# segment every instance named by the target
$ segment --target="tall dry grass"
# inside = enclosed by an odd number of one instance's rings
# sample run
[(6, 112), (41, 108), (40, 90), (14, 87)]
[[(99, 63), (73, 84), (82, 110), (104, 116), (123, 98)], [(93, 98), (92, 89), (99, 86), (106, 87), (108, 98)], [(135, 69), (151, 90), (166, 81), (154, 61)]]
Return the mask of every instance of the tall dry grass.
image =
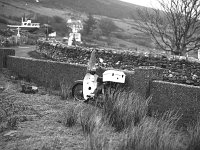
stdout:
[[(91, 150), (147, 150), (188, 150), (190, 142), (190, 137), (186, 133), (181, 130), (176, 130), (177, 120), (181, 117), (177, 115), (172, 112), (167, 112), (161, 117), (163, 118), (157, 119), (148, 117), (144, 117), (136, 127), (134, 124), (130, 126), (126, 129), (121, 132), (116, 132), (113, 130), (105, 130), (109, 128), (103, 124), (101, 126), (95, 127), (93, 131), (88, 134), (87, 139), (87, 144), (86, 149)], [(114, 139), (118, 141), (114, 141), (114, 140)]]
[(132, 126), (125, 131), (124, 132), (123, 143), (122, 141), (119, 145), (118, 150), (133, 150), (131, 149), (138, 150), (186, 150), (188, 146), (189, 140), (185, 133), (176, 129), (177, 125), (177, 121), (179, 120), (180, 116), (175, 113), (171, 112), (167, 112), (159, 119), (145, 117), (142, 120), (138, 125), (139, 126)]
[(139, 95), (133, 91), (131, 90), (127, 91), (123, 90), (117, 90), (109, 89), (105, 95), (104, 96), (104, 101), (105, 103), (103, 109), (104, 114), (107, 118), (112, 126), (115, 127), (116, 131), (120, 131), (124, 129), (129, 127), (131, 125), (135, 124), (135, 125), (139, 123), (142, 118), (147, 114), (148, 109), (148, 105), (150, 98), (146, 100), (144, 99)]
[[(71, 127), (78, 123), (79, 123), (86, 138), (86, 149), (89, 150), (160, 150), (196, 150), (200, 149), (200, 118), (195, 126), (190, 126), (187, 131), (184, 131), (177, 129), (177, 123), (181, 116), (173, 111), (168, 111), (158, 118), (147, 117), (148, 104), (150, 99), (145, 100), (133, 91), (117, 90), (109, 89), (104, 98), (105, 103), (102, 109), (86, 104), (67, 104), (65, 109), (62, 114), (61, 119), (64, 126)], [(19, 98), (13, 88), (14, 88), (12, 84), (7, 84), (5, 90), (0, 95), (0, 132), (10, 129), (14, 129), (19, 121), (19, 117), (16, 114), (27, 109), (24, 105), (18, 105), (14, 102)], [(56, 141), (56, 144), (44, 146), (42, 147), (51, 149), (56, 147), (60, 148)], [(113, 142), (114, 137), (118, 137), (118, 142)]]
[(197, 120), (197, 123), (194, 125), (189, 126), (187, 130), (188, 130), (189, 135), (190, 139), (190, 144), (189, 142), (188, 150), (199, 150), (200, 148), (200, 116)]
[[(199, 148), (200, 127), (200, 123), (197, 123), (195, 127), (188, 128), (188, 132), (178, 128), (178, 122), (181, 116), (178, 112), (174, 111), (168, 111), (161, 115), (157, 115), (157, 118), (147, 116), (148, 106), (150, 99), (145, 100), (133, 91), (118, 90), (118, 91), (110, 89), (104, 96), (105, 103), (102, 111), (102, 115), (101, 124), (98, 126), (93, 122), (92, 130), (87, 131), (87, 149), (92, 150), (151, 150), (193, 150)], [(120, 136), (117, 143), (112, 141), (113, 137), (108, 134), (108, 132), (104, 132), (106, 127), (105, 124), (108, 125), (114, 129), (112, 132)], [(89, 123), (93, 118), (91, 114), (89, 118), (86, 122), (88, 123), (87, 126), (91, 127)]]
[(75, 125), (77, 122), (78, 117), (76, 113), (75, 114), (75, 110), (76, 104), (70, 104), (66, 105), (65, 109), (61, 111), (60, 115), (59, 113), (58, 121), (62, 123), (63, 125), (67, 127), (71, 127)]
[(111, 143), (110, 145), (111, 141), (110, 136), (112, 131), (113, 130), (109, 128), (106, 124), (102, 123), (101, 125), (95, 127), (93, 131), (89, 134), (88, 135), (86, 138), (86, 144), (85, 149), (88, 150), (107, 150), (111, 149)]
[(84, 135), (86, 136), (92, 133), (93, 131), (96, 127), (101, 125), (103, 117), (102, 114), (101, 110), (93, 106), (86, 104), (84, 105), (86, 106), (81, 109), (83, 110), (80, 110), (78, 116), (79, 114), (80, 122)]

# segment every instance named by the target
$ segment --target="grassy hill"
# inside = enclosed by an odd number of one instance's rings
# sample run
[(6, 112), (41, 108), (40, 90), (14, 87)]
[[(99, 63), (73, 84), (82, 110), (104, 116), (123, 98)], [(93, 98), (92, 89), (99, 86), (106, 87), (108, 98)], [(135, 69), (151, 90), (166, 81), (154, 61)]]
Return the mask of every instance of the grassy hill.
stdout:
[(40, 5), (51, 8), (64, 9), (69, 8), (67, 9), (72, 9), (81, 12), (89, 13), (102, 16), (107, 16), (113, 18), (130, 18), (135, 14), (136, 14), (137, 9), (139, 6), (123, 2), (122, 2), (118, 0), (61, 0), (57, 1), (53, 0), (44, 0), (40, 2)]
[[(30, 1), (22, 0), (0, 0), (1, 9), (3, 14), (3, 11), (9, 15), (9, 13), (12, 13), (12, 9), (11, 12), (7, 12), (6, 10), (8, 10), (8, 5), (11, 9), (13, 6), (18, 13), (15, 15), (21, 15), (20, 11), (28, 13), (31, 13), (31, 11), (41, 10), (37, 12), (42, 13), (47, 9), (51, 8), (55, 10), (59, 10), (62, 12), (69, 13), (75, 11), (77, 11), (83, 13), (89, 13), (97, 15), (110, 17), (113, 18), (120, 18), (118, 19), (124, 18), (128, 18), (137, 17), (136, 12), (138, 8), (143, 8), (140, 6), (124, 2), (122, 2), (119, 0), (61, 0), (57, 1), (53, 0), (42, 0), (38, 3), (37, 4), (35, 0), (28, 0)], [(43, 7), (45, 9), (42, 11), (43, 10), (39, 9)]]

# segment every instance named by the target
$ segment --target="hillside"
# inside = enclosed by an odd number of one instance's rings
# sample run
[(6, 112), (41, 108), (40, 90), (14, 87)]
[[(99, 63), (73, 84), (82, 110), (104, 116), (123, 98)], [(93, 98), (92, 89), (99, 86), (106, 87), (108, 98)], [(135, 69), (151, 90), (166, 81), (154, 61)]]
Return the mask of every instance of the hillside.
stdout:
[[(27, 0), (0, 0), (1, 8), (1, 13), (5, 13), (2, 11), (6, 11), (7, 8), (1, 6), (9, 5), (13, 7), (19, 11), (20, 10), (24, 12), (25, 11), (29, 11), (29, 13), (32, 11), (30, 7), (36, 6), (40, 8), (41, 7), (43, 7), (47, 9), (50, 8), (57, 10), (65, 11), (65, 13), (69, 13), (66, 11), (76, 11), (84, 13), (89, 13), (102, 16), (107, 16), (113, 18), (127, 18), (138, 17), (135, 15), (138, 8), (142, 8), (143, 7), (137, 5), (131, 4), (117, 0), (57, 0), (59, 1), (51, 0), (42, 0), (38, 3), (37, 4), (35, 0), (25, 1)], [(39, 10), (38, 13), (42, 13)]]
[[(38, 3), (34, 0), (0, 0), (0, 19), (4, 22), (3, 26), (0, 20), (0, 26), (6, 28), (5, 24), (20, 24), (22, 15), (33, 20), (33, 22), (38, 22), (42, 24), (47, 23), (52, 25), (58, 36), (62, 37), (67, 35), (66, 28), (66, 20), (74, 16), (82, 20), (85, 20), (89, 12), (97, 18), (107, 17), (113, 20), (113, 21), (120, 30), (113, 34), (111, 38), (107, 39), (93, 41), (95, 44), (108, 47), (119, 48), (128, 48), (145, 51), (149, 51), (152, 47), (152, 43), (151, 39), (142, 33), (139, 32), (134, 26), (136, 24), (132, 18), (137, 18), (136, 12), (138, 8), (144, 8), (139, 6), (119, 1), (120, 0), (56, 0), (42, 0)], [(62, 18), (62, 21), (58, 22), (56, 21), (56, 17)]]
[(118, 0), (61, 0), (57, 1), (53, 0), (44, 0), (40, 2), (40, 5), (51, 8), (63, 9), (67, 9), (66, 8), (75, 10), (81, 12), (89, 13), (102, 16), (107, 16), (113, 18), (129, 18), (133, 17), (134, 14), (136, 14), (137, 9), (139, 6), (123, 2), (122, 2)]

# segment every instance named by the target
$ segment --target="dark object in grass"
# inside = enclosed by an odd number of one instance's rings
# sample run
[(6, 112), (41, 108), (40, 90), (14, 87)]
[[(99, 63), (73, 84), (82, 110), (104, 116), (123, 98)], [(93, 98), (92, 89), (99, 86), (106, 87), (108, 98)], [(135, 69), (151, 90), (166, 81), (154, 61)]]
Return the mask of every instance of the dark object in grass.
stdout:
[(11, 78), (9, 79), (14, 80), (18, 80), (19, 78), (19, 77), (14, 75), (9, 77)]
[(21, 92), (27, 94), (36, 94), (38, 91), (38, 87), (34, 86), (33, 86), (22, 84), (21, 87), (22, 88)]
[(2, 86), (0, 86), (0, 92), (4, 91), (6, 89)]

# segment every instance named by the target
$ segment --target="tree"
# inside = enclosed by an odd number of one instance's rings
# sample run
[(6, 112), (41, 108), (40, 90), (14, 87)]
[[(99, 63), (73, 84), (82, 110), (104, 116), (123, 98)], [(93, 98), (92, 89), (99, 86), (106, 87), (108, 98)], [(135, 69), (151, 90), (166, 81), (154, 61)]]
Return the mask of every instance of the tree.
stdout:
[(94, 17), (90, 14), (88, 15), (88, 19), (84, 21), (83, 32), (87, 35), (92, 34), (92, 32), (96, 27), (96, 23), (97, 23)]
[(0, 29), (0, 35), (5, 37), (9, 37), (15, 34), (14, 33), (12, 30), (8, 29)]
[(45, 34), (46, 38), (46, 41), (48, 39), (48, 35), (54, 32), (53, 28), (51, 28), (53, 27), (48, 24), (43, 24), (40, 29), (42, 33), (43, 32)]
[(152, 37), (156, 44), (159, 48), (166, 51), (170, 51), (174, 54), (179, 55), (184, 55), (188, 52), (194, 50), (198, 50), (200, 47), (200, 24), (199, 20), (200, 14), (200, 0), (168, 0), (167, 2), (163, 0), (158, 0), (158, 1), (162, 9), (154, 9), (153, 8), (151, 12), (150, 9), (141, 10), (137, 11), (141, 21), (138, 21), (138, 29), (143, 32), (148, 33)]
[(54, 16), (53, 19), (54, 22), (57, 23), (61, 23), (65, 22), (64, 19), (58, 16)]
[(109, 34), (113, 32), (117, 29), (117, 27), (111, 19), (106, 18), (102, 18), (99, 23), (99, 27), (101, 30), (103, 35), (107, 36), (111, 35)]

